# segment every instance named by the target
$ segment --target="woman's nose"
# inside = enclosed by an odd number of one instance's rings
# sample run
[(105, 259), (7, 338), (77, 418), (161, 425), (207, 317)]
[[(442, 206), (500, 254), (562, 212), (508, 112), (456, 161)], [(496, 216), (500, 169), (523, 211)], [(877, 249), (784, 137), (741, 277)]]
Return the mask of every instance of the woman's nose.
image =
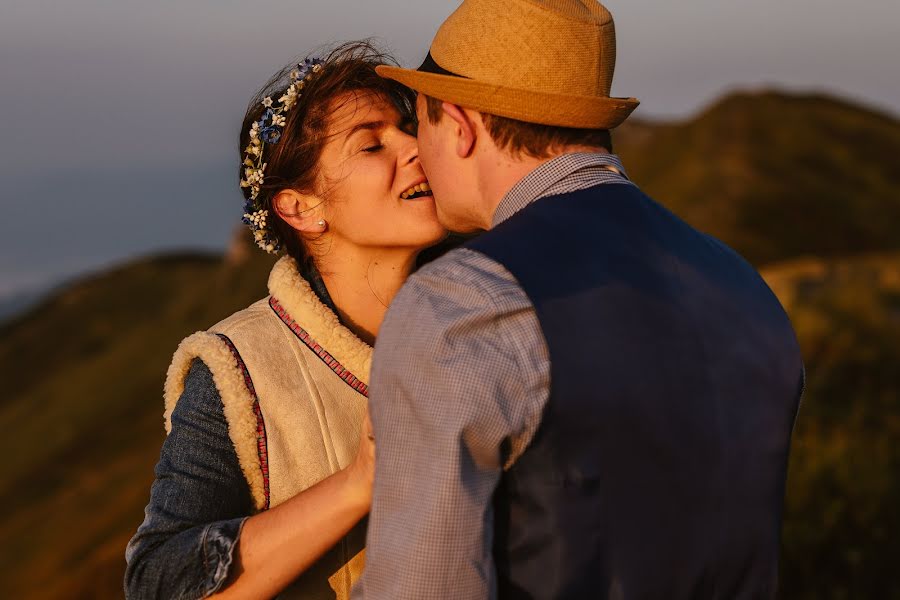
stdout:
[(401, 166), (418, 162), (418, 146), (416, 137), (404, 132), (402, 145), (400, 155), (400, 160)]

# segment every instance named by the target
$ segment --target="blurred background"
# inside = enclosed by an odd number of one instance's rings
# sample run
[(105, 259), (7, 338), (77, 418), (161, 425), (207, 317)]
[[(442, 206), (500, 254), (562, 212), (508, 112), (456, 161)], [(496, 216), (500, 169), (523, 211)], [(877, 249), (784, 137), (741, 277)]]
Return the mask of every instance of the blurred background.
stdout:
[[(0, 0), (0, 428), (0, 582), (0, 596), (14, 598), (121, 598), (125, 543), (140, 523), (162, 438), (162, 388), (166, 367), (179, 340), (263, 296), (270, 261), (236, 232), (242, 204), (237, 187), (237, 132), (248, 100), (276, 69), (326, 44), (374, 36), (407, 67), (419, 64), (437, 27), (459, 2), (439, 0), (335, 0), (235, 2), (231, 0)], [(900, 5), (894, 0), (756, 0), (684, 0), (680, 2), (607, 0), (617, 22), (619, 59), (613, 93), (643, 100), (633, 119), (614, 133), (614, 144), (635, 182), (688, 221), (735, 247), (760, 269), (788, 310), (799, 335), (808, 367), (808, 389), (795, 432), (785, 509), (781, 597), (807, 599), (900, 598), (896, 564), (900, 551), (900, 157)]]

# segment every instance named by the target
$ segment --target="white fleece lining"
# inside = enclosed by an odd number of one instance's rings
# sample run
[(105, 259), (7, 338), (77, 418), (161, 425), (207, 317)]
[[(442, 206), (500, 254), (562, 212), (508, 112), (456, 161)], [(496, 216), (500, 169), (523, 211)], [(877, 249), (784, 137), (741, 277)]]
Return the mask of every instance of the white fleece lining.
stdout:
[[(257, 417), (253, 407), (256, 400), (247, 387), (243, 375), (229, 346), (213, 332), (198, 332), (184, 339), (174, 354), (167, 374), (164, 391), (165, 407), (164, 415), (166, 432), (171, 432), (171, 416), (177, 402), (184, 390), (185, 380), (195, 357), (202, 360), (211, 371), (215, 385), (221, 397), (230, 435), (242, 471), (247, 482), (257, 510), (264, 510), (266, 503), (265, 490), (257, 443)], [(300, 275), (294, 260), (285, 255), (273, 266), (268, 284), (270, 294), (276, 298), (291, 317), (298, 324), (339, 363), (368, 386), (373, 349), (340, 323), (337, 315), (321, 302), (307, 281)]]
[(359, 380), (368, 385), (372, 358), (372, 348), (341, 324), (336, 314), (321, 302), (307, 281), (300, 275), (295, 260), (284, 255), (274, 266), (271, 272), (268, 284), (270, 294), (275, 297), (293, 319), (340, 364), (354, 374)]
[(215, 334), (206, 332), (198, 332), (184, 339), (174, 354), (172, 362), (168, 370), (164, 389), (165, 409), (164, 418), (167, 435), (171, 430), (171, 417), (177, 402), (184, 390), (184, 384), (193, 359), (198, 358), (204, 362), (211, 371), (215, 385), (221, 397), (231, 439), (235, 449), (241, 469), (246, 479), (257, 510), (264, 510), (266, 502), (264, 484), (257, 443), (257, 418), (253, 408), (255, 399), (248, 388), (234, 356), (224, 341)]

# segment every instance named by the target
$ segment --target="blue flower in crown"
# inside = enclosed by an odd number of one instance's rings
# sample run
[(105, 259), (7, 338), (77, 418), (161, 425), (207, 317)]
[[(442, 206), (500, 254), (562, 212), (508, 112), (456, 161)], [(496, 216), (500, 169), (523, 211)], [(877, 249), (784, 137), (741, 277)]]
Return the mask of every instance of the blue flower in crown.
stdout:
[(268, 144), (273, 144), (277, 143), (280, 139), (281, 135), (281, 127), (269, 126), (260, 129), (260, 136), (263, 141)]
[(251, 225), (252, 221), (250, 217), (251, 214), (256, 211), (256, 207), (252, 200), (246, 200), (244, 204), (243, 211), (242, 222), (246, 225)]
[(306, 58), (303, 62), (298, 64), (298, 69), (292, 72), (291, 75), (292, 80), (298, 81), (306, 78), (310, 74), (319, 70), (324, 62), (320, 59), (316, 58)]
[(286, 123), (286, 118), (278, 111), (268, 108), (265, 113), (258, 122), (258, 134), (262, 141), (268, 144), (276, 144), (280, 139), (283, 131), (283, 127)]

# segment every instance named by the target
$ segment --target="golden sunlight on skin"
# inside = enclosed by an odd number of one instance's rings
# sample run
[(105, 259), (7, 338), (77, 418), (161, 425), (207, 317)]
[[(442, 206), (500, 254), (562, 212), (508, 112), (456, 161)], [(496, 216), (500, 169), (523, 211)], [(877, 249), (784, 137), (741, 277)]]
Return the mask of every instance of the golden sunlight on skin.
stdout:
[(326, 140), (319, 162), (320, 170), (317, 193), (306, 195), (291, 189), (280, 193), (277, 204), (279, 214), (303, 236), (342, 319), (364, 341), (373, 344), (387, 307), (412, 270), (418, 252), (444, 239), (446, 232), (438, 220), (432, 196), (419, 160), (416, 140), (411, 131), (413, 124), (402, 120), (401, 115), (390, 102), (378, 95), (348, 92), (332, 102)]
[(506, 193), (520, 180), (540, 165), (565, 152), (598, 150), (581, 146), (563, 146), (545, 156), (513, 155), (497, 146), (486, 128), (479, 112), (446, 102), (442, 103), (443, 115), (436, 124), (429, 121), (425, 96), (418, 94), (416, 108), (419, 121), (418, 137), (420, 158), (435, 195), (438, 219), (448, 230), (466, 233), (491, 229), (494, 212)]
[(400, 113), (383, 98), (369, 94), (347, 94), (334, 101), (327, 142), (322, 152), (321, 194), (325, 200), (325, 215), (334, 244), (344, 244), (376, 250), (418, 251), (442, 239), (444, 231), (437, 220), (433, 198), (429, 195), (408, 200), (403, 197), (409, 189), (428, 182), (419, 161), (416, 140), (411, 130), (414, 124), (402, 122)]
[[(469, 181), (467, 175), (467, 165), (460, 160), (454, 147), (456, 136), (444, 129), (454, 127), (455, 123), (444, 117), (437, 123), (431, 123), (427, 113), (427, 106), (424, 95), (418, 94), (416, 104), (416, 110), (419, 124), (418, 129), (418, 140), (419, 156), (434, 194), (438, 219), (448, 230), (460, 232), (471, 232), (480, 229), (477, 224), (473, 223), (470, 215), (475, 211), (475, 195), (471, 193), (462, 194), (457, 191), (465, 189)], [(469, 185), (468, 190), (478, 189)]]

